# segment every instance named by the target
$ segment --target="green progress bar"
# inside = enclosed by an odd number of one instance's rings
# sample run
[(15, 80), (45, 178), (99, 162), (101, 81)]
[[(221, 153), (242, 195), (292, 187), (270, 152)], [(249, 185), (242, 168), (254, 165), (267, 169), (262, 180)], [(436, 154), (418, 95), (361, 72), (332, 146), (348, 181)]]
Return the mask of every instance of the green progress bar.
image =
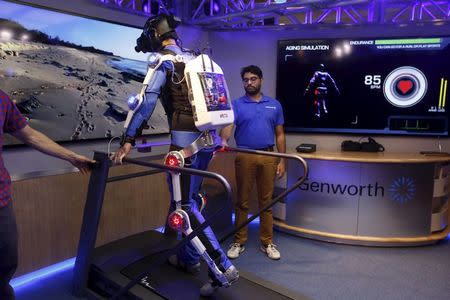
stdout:
[(441, 38), (423, 38), (421, 39), (397, 39), (379, 40), (375, 40), (375, 44), (378, 45), (390, 45), (409, 44), (436, 44), (441, 43)]

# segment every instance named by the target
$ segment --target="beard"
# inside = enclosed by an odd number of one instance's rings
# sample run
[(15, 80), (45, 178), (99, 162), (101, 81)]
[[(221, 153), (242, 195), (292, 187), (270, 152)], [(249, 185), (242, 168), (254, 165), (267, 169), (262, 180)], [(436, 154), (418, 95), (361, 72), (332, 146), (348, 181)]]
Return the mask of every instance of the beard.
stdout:
[(250, 86), (251, 87), (246, 87), (245, 90), (247, 94), (252, 96), (258, 94), (260, 91), (260, 87), (256, 87)]

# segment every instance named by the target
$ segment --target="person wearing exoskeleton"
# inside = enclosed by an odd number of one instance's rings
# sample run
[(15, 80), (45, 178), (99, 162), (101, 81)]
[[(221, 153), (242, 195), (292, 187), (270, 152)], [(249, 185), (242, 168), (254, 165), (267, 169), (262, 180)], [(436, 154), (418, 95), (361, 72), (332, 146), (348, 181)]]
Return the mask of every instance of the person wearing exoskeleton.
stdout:
[[(181, 48), (177, 34), (174, 29), (180, 24), (179, 20), (171, 15), (161, 15), (148, 18), (141, 36), (137, 41), (136, 51), (153, 52), (148, 71), (140, 94), (127, 100), (130, 108), (125, 125), (125, 131), (121, 140), (121, 146), (112, 158), (118, 163), (130, 152), (137, 136), (145, 129), (159, 97), (167, 115), (171, 132), (170, 152), (165, 157), (165, 165), (194, 168), (205, 171), (214, 151), (220, 143), (215, 133), (215, 129), (233, 123), (233, 112), (228, 101), (229, 97), (227, 88), (220, 68), (206, 54), (196, 57), (193, 53)], [(209, 226), (168, 261), (172, 264), (176, 265), (192, 273), (198, 273), (200, 266), (200, 256), (208, 264), (210, 281), (204, 284), (200, 290), (201, 295), (210, 296), (219, 286), (227, 287), (239, 278), (239, 273), (223, 252), (211, 228)], [(205, 221), (199, 209), (203, 205), (202, 198), (199, 192), (202, 181), (202, 177), (171, 172), (168, 181), (172, 199), (165, 234), (176, 235), (178, 231), (186, 235)], [(225, 109), (228, 113), (222, 114)]]
[(304, 93), (305, 96), (312, 92), (313, 94), (314, 113), (315, 117), (320, 118), (324, 115), (328, 114), (327, 101), (329, 97), (329, 92), (332, 90), (338, 96), (340, 92), (335, 82), (331, 76), (326, 70), (324, 64), (320, 64), (317, 71), (313, 75)]

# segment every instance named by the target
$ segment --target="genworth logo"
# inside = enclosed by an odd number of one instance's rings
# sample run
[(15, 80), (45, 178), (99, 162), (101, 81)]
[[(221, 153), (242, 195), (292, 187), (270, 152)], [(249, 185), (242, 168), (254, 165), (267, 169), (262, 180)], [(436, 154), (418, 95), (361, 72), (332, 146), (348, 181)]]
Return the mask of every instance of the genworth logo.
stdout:
[(377, 182), (366, 185), (360, 185), (335, 183), (331, 183), (314, 181), (310, 181), (307, 179), (303, 184), (299, 186), (299, 189), (303, 191), (307, 191), (324, 193), (337, 195), (335, 194), (354, 196), (384, 197), (385, 188)]
[(413, 179), (409, 177), (401, 177), (399, 178), (394, 180), (391, 185), (389, 189), (389, 195), (391, 200), (403, 204), (413, 199), (416, 191), (416, 185)]
[(416, 185), (413, 179), (409, 177), (398, 177), (400, 178), (394, 179), (387, 190), (383, 185), (376, 181), (365, 185), (361, 185), (338, 183), (334, 183), (315, 181), (310, 181), (308, 178), (302, 185), (298, 186), (300, 190), (308, 192), (314, 192), (318, 193), (348, 196), (379, 197), (381, 198), (385, 196), (385, 189), (388, 193), (387, 195), (391, 201), (397, 202), (402, 204), (406, 203), (414, 198), (416, 190)]

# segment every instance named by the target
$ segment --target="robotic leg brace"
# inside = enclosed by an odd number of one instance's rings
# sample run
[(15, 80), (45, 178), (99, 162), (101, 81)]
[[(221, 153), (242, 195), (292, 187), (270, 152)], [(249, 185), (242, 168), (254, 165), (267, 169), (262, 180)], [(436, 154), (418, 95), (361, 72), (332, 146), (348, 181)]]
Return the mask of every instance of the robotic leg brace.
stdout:
[[(191, 234), (192, 230), (190, 216), (198, 219), (197, 221), (201, 223), (204, 221), (200, 214), (197, 212), (200, 216), (193, 214), (189, 214), (184, 210), (181, 202), (182, 198), (181, 185), (181, 173), (175, 172), (170, 172), (172, 188), (172, 195), (175, 206), (175, 210), (168, 215), (168, 224), (172, 229), (185, 235)], [(203, 149), (208, 148), (212, 148), (217, 145), (215, 132), (205, 131), (192, 143), (186, 147), (178, 151), (172, 151), (167, 154), (165, 158), (165, 164), (169, 166), (174, 166), (181, 167), (185, 166), (185, 159), (191, 157)], [(198, 254), (204, 259), (208, 266), (210, 273), (219, 284), (219, 285), (227, 288), (230, 284), (224, 274), (219, 268), (214, 260), (209, 255), (205, 246), (202, 242), (199, 237), (194, 237), (191, 241), (192, 246)], [(216, 243), (218, 248), (218, 243), (214, 236), (205, 234), (211, 244)], [(221, 262), (223, 269), (227, 269), (231, 264), (226, 258), (226, 262)], [(196, 185), (195, 181), (190, 183), (191, 187)], [(191, 211), (198, 208), (190, 207)]]

